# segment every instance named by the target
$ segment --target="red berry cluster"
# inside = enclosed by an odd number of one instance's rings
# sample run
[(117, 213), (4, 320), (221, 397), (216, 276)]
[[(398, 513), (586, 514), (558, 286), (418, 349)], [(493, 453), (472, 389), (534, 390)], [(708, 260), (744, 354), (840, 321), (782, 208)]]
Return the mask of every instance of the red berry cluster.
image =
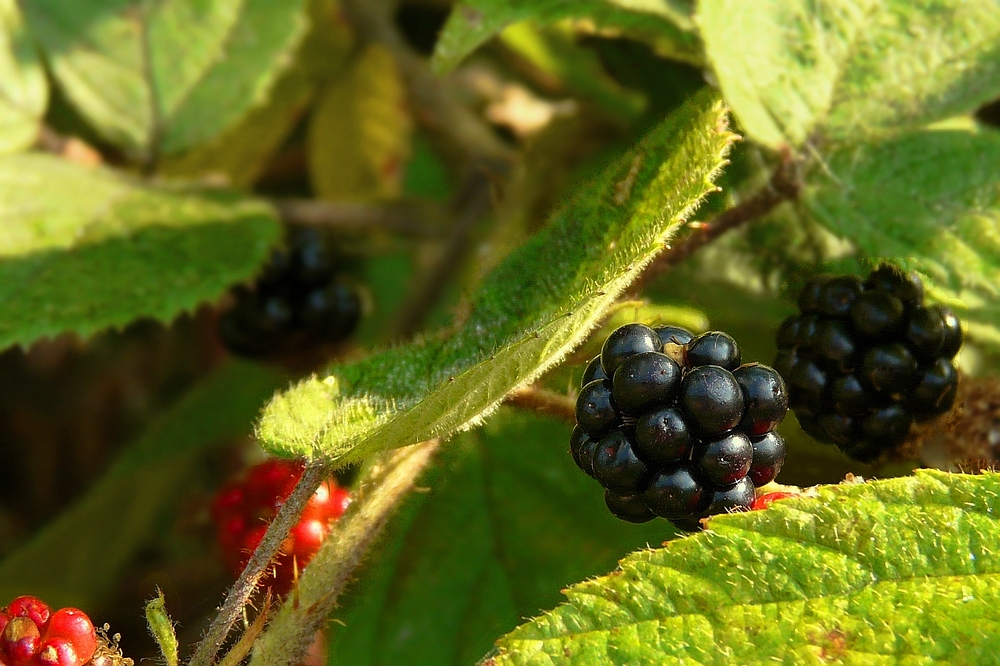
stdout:
[[(211, 511), (223, 557), (228, 567), (237, 575), (242, 571), (262, 539), (268, 525), (300, 479), (304, 468), (301, 463), (274, 459), (259, 464), (250, 469), (242, 480), (228, 483), (219, 490), (212, 504)], [(329, 523), (342, 515), (350, 501), (350, 494), (331, 480), (321, 484), (306, 506), (298, 522), (292, 529), (283, 544), (271, 570), (269, 579), (263, 582), (281, 595), (291, 589), (297, 571), (301, 571), (319, 549), (329, 530)]]
[(15, 599), (0, 612), (0, 666), (81, 666), (91, 660), (97, 647), (97, 636), (94, 626), (86, 614), (76, 608), (63, 608), (53, 613), (48, 605), (35, 596), (22, 596)]

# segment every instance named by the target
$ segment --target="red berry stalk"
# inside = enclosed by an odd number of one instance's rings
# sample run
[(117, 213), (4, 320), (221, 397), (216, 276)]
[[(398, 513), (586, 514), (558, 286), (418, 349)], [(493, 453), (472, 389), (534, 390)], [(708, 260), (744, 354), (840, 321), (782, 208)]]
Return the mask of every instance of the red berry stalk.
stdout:
[[(269, 524), (301, 478), (304, 468), (301, 463), (275, 459), (266, 461), (251, 468), (242, 480), (228, 483), (220, 489), (212, 503), (211, 512), (216, 526), (219, 545), (226, 565), (238, 576), (263, 538)], [(319, 549), (329, 530), (329, 523), (342, 515), (351, 499), (348, 491), (338, 486), (335, 481), (330, 480), (320, 485), (306, 506), (299, 520), (283, 543), (265, 584), (278, 594), (284, 594), (290, 590), (298, 572), (304, 568)]]
[(15, 599), (5, 608), (0, 611), (0, 666), (81, 666), (91, 660), (97, 647), (97, 636), (94, 626), (86, 614), (76, 608), (63, 608), (53, 613), (48, 605), (35, 596), (22, 596)]

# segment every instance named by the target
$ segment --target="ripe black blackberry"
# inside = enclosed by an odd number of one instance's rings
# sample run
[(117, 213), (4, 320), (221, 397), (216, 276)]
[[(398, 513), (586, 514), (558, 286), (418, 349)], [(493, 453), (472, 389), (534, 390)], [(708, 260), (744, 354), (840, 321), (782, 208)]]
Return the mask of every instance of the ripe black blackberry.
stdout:
[(218, 328), (221, 339), (232, 353), (249, 357), (264, 357), (275, 353), (336, 342), (346, 338), (358, 324), (362, 313), (362, 302), (358, 290), (339, 276), (340, 264), (334, 246), (326, 235), (314, 228), (297, 227), (288, 229), (285, 246), (275, 251), (254, 285), (237, 287), (233, 291), (233, 304), (221, 315)]
[(784, 440), (774, 430), (789, 408), (784, 380), (774, 369), (754, 363), (742, 365), (738, 344), (727, 334), (715, 330), (698, 336), (678, 327), (650, 328), (641, 324), (628, 324), (612, 332), (599, 355), (587, 365), (576, 405), (577, 424), (570, 438), (570, 451), (576, 464), (605, 488), (605, 502), (613, 515), (630, 522), (645, 522), (659, 515), (685, 531), (699, 529), (702, 517), (734, 510), (749, 509), (754, 497), (754, 487), (766, 484), (776, 476), (784, 460)]
[(874, 269), (864, 282), (853, 276), (821, 276), (804, 285), (798, 300), (801, 313), (785, 320), (778, 330), (775, 366), (788, 380), (791, 405), (804, 431), (817, 440), (836, 445), (849, 456), (867, 463), (898, 447), (907, 439), (912, 423), (930, 420), (949, 411), (955, 402), (959, 377), (953, 361), (962, 344), (962, 331), (956, 315), (944, 305), (924, 305), (924, 289), (920, 277), (887, 264)]

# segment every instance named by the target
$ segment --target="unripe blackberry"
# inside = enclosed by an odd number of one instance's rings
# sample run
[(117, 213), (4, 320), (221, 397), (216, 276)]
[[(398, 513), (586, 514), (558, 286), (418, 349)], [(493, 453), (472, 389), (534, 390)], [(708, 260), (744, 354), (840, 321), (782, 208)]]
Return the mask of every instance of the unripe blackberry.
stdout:
[[(605, 501), (612, 514), (631, 522), (644, 522), (654, 514), (665, 518), (682, 529), (700, 529), (700, 518), (746, 505), (742, 492), (749, 486), (752, 501), (754, 485), (772, 480), (784, 461), (784, 440), (773, 431), (787, 410), (787, 392), (782, 378), (774, 369), (754, 363), (739, 367), (741, 354), (736, 341), (718, 330), (695, 337), (682, 329), (666, 326), (655, 329), (632, 323), (613, 332), (604, 345), (601, 356), (588, 364), (576, 406), (577, 424), (570, 437), (570, 450), (575, 463), (605, 488)], [(806, 321), (805, 332), (813, 331), (815, 324)], [(610, 381), (600, 374), (613, 369)], [(715, 509), (707, 508), (715, 497)]]
[(898, 446), (907, 438), (912, 422), (927, 420), (948, 412), (956, 400), (958, 377), (953, 358), (963, 343), (961, 327), (953, 312), (942, 306), (923, 306), (924, 286), (917, 275), (886, 265), (875, 269), (862, 284), (856, 277), (821, 277), (809, 282), (798, 296), (801, 314), (787, 318), (778, 330), (775, 366), (787, 382), (790, 406), (795, 410), (804, 431), (816, 439), (839, 446), (848, 455), (867, 462)]

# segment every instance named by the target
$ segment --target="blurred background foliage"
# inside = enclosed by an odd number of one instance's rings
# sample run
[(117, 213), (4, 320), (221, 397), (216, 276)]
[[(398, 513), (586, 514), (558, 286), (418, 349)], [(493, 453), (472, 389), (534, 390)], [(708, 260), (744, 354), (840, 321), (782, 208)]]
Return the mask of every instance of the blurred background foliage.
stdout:
[[(124, 653), (137, 658), (153, 654), (140, 609), (160, 586), (186, 645), (197, 639), (230, 580), (216, 553), (207, 505), (222, 480), (263, 455), (252, 441), (253, 421), (273, 391), (337, 358), (359, 358), (367, 348), (450, 327), (467, 315), (467, 295), (490, 268), (541, 228), (548, 212), (602, 165), (697, 91), (715, 83), (689, 2), (467, 3), (455, 9), (445, 0), (403, 0), (397, 3), (323, 0), (185, 2), (0, 0), (0, 215), (35, 230), (22, 237), (13, 223), (0, 233), (0, 331), (12, 345), (0, 355), (0, 600), (31, 591), (56, 605), (75, 604), (122, 633)], [(328, 636), (331, 664), (470, 663), (484, 655), (496, 637), (558, 602), (563, 586), (611, 570), (627, 552), (670, 539), (674, 532), (659, 521), (639, 527), (615, 521), (566, 453), (569, 424), (505, 407), (482, 429), (455, 437), (395, 518), (350, 588)], [(544, 377), (543, 387), (570, 395), (600, 339), (615, 325), (636, 319), (726, 330), (739, 340), (746, 360), (769, 362), (774, 354), (773, 331), (793, 309), (790, 294), (816, 271), (860, 271), (875, 254), (844, 227), (838, 237), (803, 202), (786, 202), (653, 280), (563, 365)], [(216, 323), (230, 286), (253, 279), (283, 224), (320, 224), (335, 235), (353, 279), (365, 289), (366, 317), (351, 340), (311, 356), (254, 363), (231, 358), (217, 336)], [(867, 468), (803, 436), (791, 416), (782, 427), (790, 452), (780, 481), (802, 485), (836, 482), (848, 472), (891, 477), (919, 463)], [(121, 231), (134, 240), (146, 224), (204, 238), (183, 245), (193, 267), (217, 267), (188, 279), (169, 251), (112, 269), (80, 236)], [(943, 278), (932, 292), (942, 300), (962, 296), (974, 311), (961, 369), (970, 377), (994, 374), (1000, 345), (995, 304)], [(704, 221), (761, 188), (781, 157), (749, 140), (736, 146), (719, 191), (697, 214)], [(66, 250), (99, 287), (85, 295), (40, 257), (48, 249)], [(242, 239), (244, 250), (229, 257), (204, 223), (221, 205), (243, 206), (224, 237)], [(1000, 123), (1000, 102), (953, 121), (991, 134)], [(129, 297), (141, 304), (121, 313), (110, 306)], [(141, 282), (138, 265), (165, 280)], [(67, 191), (65, 168), (82, 184)], [(31, 286), (30, 308), (16, 300)], [(24, 163), (24, 151), (45, 156)]]

